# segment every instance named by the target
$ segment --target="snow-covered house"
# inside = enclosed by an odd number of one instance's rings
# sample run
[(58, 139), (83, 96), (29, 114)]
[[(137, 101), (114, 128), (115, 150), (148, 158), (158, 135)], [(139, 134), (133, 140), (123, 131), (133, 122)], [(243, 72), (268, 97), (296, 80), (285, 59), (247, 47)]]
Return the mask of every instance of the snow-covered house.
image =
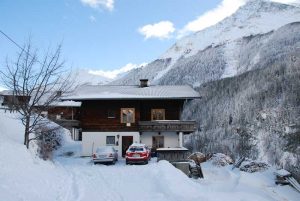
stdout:
[(22, 95), (18, 95), (14, 94), (12, 90), (5, 90), (0, 92), (0, 100), (1, 106), (5, 107), (9, 109), (13, 110), (19, 105), (21, 105), (25, 103), (29, 102), (30, 98), (30, 96)]
[(99, 146), (109, 145), (113, 146), (119, 151), (119, 155), (124, 155), (128, 146), (134, 142), (138, 142), (143, 143), (151, 147), (154, 151), (158, 148), (169, 148), (182, 147), (183, 143), (183, 135), (194, 132), (196, 126), (195, 121), (181, 121), (180, 118), (182, 109), (185, 102), (192, 99), (199, 98), (199, 94), (189, 86), (149, 86), (147, 80), (141, 80), (140, 85), (123, 86), (101, 85), (84, 85), (79, 87), (70, 96), (61, 98), (65, 100), (80, 101), (81, 103), (79, 118), (80, 125), (80, 129), (82, 136), (82, 151), (84, 156), (89, 156)]

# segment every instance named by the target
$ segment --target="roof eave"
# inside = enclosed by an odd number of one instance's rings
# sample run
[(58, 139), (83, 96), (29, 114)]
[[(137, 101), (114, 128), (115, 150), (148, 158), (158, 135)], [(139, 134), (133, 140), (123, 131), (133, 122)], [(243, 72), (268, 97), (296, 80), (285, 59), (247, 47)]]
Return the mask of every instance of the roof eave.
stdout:
[(128, 98), (124, 97), (116, 98), (71, 98), (64, 98), (61, 100), (68, 100), (79, 101), (96, 100), (167, 100), (165, 99), (172, 100), (188, 100), (199, 99), (202, 97), (198, 96), (196, 97), (152, 97), (134, 98)]

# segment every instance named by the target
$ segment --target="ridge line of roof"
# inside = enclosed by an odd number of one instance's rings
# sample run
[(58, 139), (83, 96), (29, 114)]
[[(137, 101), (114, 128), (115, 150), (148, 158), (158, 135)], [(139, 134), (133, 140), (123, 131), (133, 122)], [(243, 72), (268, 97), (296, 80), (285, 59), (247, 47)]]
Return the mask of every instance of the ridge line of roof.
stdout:
[[(141, 86), (139, 85), (95, 85), (89, 84), (91, 85), (81, 85), (78, 87), (89, 86), (120, 86), (118, 87), (122, 86), (120, 87), (125, 86)], [(169, 86), (175, 86), (173, 87), (180, 86), (188, 86), (194, 88), (190, 85), (187, 84), (183, 85), (149, 85), (146, 87), (142, 87), (140, 88), (145, 88), (155, 86), (162, 86), (160, 87)]]

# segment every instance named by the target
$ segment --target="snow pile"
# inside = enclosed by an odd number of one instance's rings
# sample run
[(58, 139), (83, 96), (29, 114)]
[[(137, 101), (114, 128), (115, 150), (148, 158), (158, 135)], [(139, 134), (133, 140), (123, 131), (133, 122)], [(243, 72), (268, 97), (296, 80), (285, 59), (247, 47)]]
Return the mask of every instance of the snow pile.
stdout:
[(271, 168), (264, 172), (249, 173), (240, 171), (237, 169), (232, 170), (232, 166), (228, 166), (220, 167), (214, 166), (211, 161), (201, 164), (204, 176), (204, 179), (197, 180), (201, 186), (201, 192), (205, 192), (212, 200), (233, 201), (241, 200), (250, 201), (281, 201), (285, 200), (294, 201), (299, 200), (300, 195), (297, 191), (292, 188), (288, 186), (279, 186), (275, 185), (273, 171), (275, 170)]
[(245, 161), (247, 162), (243, 162), (240, 168), (241, 171), (248, 172), (248, 173), (259, 172), (266, 171), (269, 167), (269, 165), (263, 162), (253, 161)]
[(64, 171), (56, 167), (50, 162), (40, 160), (35, 154), (26, 149), (23, 143), (23, 136), (24, 128), (19, 120), (17, 119), (18, 115), (14, 113), (6, 113), (2, 110), (0, 110), (0, 200), (12, 201), (17, 200), (32, 200), (30, 201), (41, 200), (47, 201), (60, 200), (59, 197), (63, 192), (65, 183), (60, 182), (64, 177)]
[(275, 171), (275, 174), (279, 176), (286, 177), (287, 176), (291, 176), (291, 173), (284, 169), (280, 169), (280, 170)]
[(230, 157), (224, 154), (220, 153), (217, 153), (213, 154), (209, 160), (211, 161), (213, 165), (218, 166), (226, 166), (234, 163), (233, 159)]

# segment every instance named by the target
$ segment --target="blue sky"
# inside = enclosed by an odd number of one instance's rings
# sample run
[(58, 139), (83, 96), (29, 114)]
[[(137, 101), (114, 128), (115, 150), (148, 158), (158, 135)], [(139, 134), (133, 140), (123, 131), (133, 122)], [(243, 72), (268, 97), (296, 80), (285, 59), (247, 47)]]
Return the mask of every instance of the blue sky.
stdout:
[[(145, 62), (150, 62), (157, 58), (181, 37), (202, 29), (219, 21), (231, 14), (240, 6), (244, 4), (246, 0), (0, 0), (0, 29), (21, 45), (31, 36), (34, 45), (42, 51), (46, 50), (49, 46), (54, 47), (62, 41), (63, 47), (63, 57), (69, 66), (94, 70), (111, 71), (125, 66), (129, 69)], [(0, 64), (3, 65), (6, 57), (12, 58), (19, 49), (0, 34)]]
[[(147, 39), (139, 32), (139, 28), (149, 24), (154, 24), (163, 21), (169, 21), (173, 23), (174, 28), (179, 29), (192, 20), (206, 11), (215, 7), (221, 0), (211, 0), (207, 1), (199, 0), (114, 0), (113, 9), (101, 4), (95, 6), (80, 0), (0, 0), (0, 29), (6, 33), (16, 41), (22, 45), (30, 35), (35, 46), (44, 51), (49, 45), (53, 47), (58, 43), (63, 42), (63, 56), (67, 60), (67, 64), (77, 68), (101, 69), (106, 70), (118, 68), (124, 66), (129, 63), (138, 64), (156, 59), (160, 55), (176, 41), (175, 33), (171, 36), (165, 38), (151, 37)], [(1, 35), (0, 38), (0, 60), (2, 65), (5, 56), (13, 57), (18, 48)], [(98, 2), (95, 0), (89, 2)]]

